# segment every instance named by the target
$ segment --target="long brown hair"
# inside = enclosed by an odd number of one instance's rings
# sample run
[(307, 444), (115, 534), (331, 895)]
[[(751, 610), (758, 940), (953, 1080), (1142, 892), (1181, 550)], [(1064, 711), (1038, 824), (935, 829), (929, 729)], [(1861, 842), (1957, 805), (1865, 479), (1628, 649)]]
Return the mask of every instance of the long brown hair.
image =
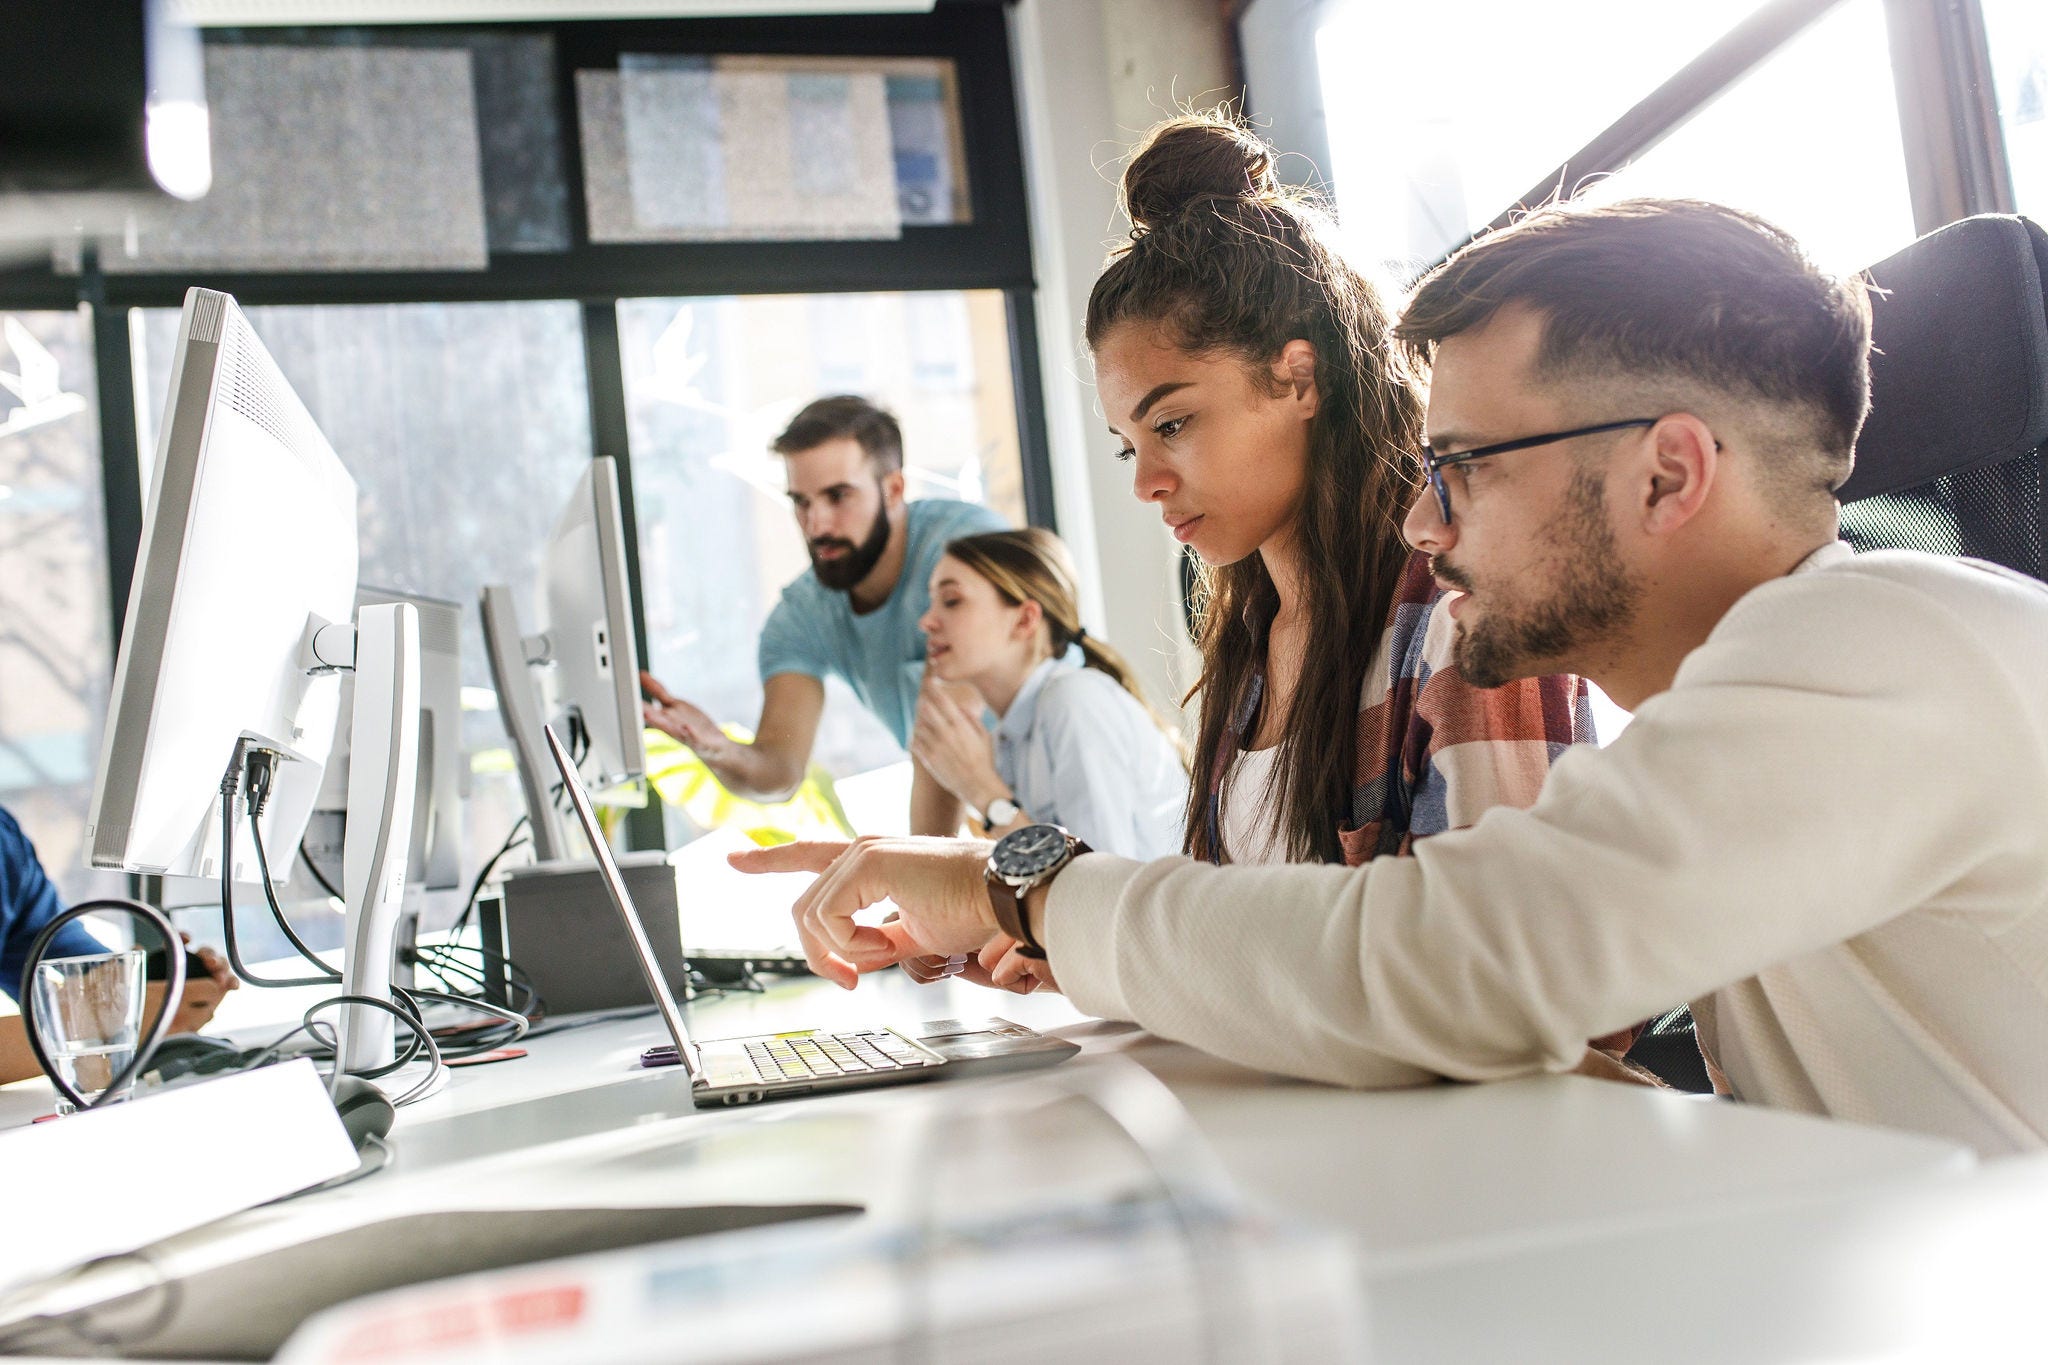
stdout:
[(1150, 706), (1125, 659), (1113, 648), (1085, 631), (1080, 618), (1077, 570), (1065, 545), (1055, 534), (1037, 527), (978, 534), (953, 540), (946, 545), (945, 553), (988, 581), (1007, 604), (1014, 607), (1029, 599), (1040, 606), (1054, 657), (1077, 643), (1086, 667), (1101, 671), (1133, 696), (1165, 733), (1178, 744), (1178, 730)]
[[(1085, 335), (1092, 350), (1120, 323), (1156, 324), (1186, 352), (1239, 356), (1261, 384), (1288, 341), (1306, 339), (1315, 349), (1319, 408), (1310, 426), (1306, 488), (1294, 524), (1312, 652), (1288, 705), (1276, 768), (1279, 819), (1289, 860), (1342, 861), (1337, 828), (1349, 813), (1356, 768), (1354, 737), (1362, 687), (1408, 554), (1399, 532), (1423, 421), (1419, 384), (1406, 356), (1390, 344), (1391, 310), (1384, 290), (1345, 258), (1334, 243), (1334, 223), (1314, 194), (1281, 186), (1274, 172), (1275, 151), (1252, 132), (1220, 113), (1179, 117), (1156, 127), (1126, 169), (1122, 189), (1132, 240), (1115, 252), (1091, 294)], [(1185, 829), (1187, 852), (1206, 859), (1228, 856), (1210, 830), (1209, 789), (1232, 722), (1262, 671), (1278, 594), (1260, 554), (1230, 565), (1198, 570), (1199, 639), (1204, 668), (1193, 690), (1204, 699)]]

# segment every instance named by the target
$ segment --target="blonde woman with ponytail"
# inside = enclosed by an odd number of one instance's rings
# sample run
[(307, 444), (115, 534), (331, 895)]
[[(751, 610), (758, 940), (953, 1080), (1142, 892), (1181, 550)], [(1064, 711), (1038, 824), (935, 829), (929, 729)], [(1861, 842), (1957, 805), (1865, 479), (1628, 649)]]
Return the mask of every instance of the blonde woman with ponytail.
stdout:
[[(1179, 851), (1188, 780), (1172, 737), (1141, 696), (1121, 656), (1081, 627), (1073, 563), (1059, 538), (1040, 529), (972, 535), (949, 543), (929, 581), (931, 605), (919, 624), (927, 639), (927, 684), (920, 701), (910, 750), (927, 772), (968, 807), (981, 831), (992, 836), (1032, 823), (1057, 823), (1097, 850), (1148, 860)], [(982, 722), (983, 705), (998, 718), (992, 733)]]

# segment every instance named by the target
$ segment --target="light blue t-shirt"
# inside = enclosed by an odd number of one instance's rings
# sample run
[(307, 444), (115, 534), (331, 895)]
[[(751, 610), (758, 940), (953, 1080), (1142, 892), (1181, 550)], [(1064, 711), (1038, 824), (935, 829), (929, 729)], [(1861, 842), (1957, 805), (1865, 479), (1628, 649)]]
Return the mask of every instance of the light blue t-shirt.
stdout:
[(858, 616), (852, 609), (850, 593), (827, 588), (809, 571), (785, 587), (760, 636), (757, 661), (762, 681), (783, 673), (842, 678), (903, 746), (909, 743), (926, 654), (925, 641), (917, 623), (929, 608), (929, 579), (947, 544), (954, 539), (1007, 528), (1001, 517), (986, 507), (948, 499), (923, 499), (906, 504), (907, 548), (902, 574), (889, 598), (874, 611)]
[(1026, 680), (994, 731), (997, 774), (1008, 784), (1018, 806), (1035, 821), (1061, 825), (1095, 850), (1146, 861), (1180, 853), (1189, 779), (1174, 748), (1141, 703), (1105, 673), (1083, 667), (1079, 650), (1071, 648), (1062, 658), (1044, 660)]

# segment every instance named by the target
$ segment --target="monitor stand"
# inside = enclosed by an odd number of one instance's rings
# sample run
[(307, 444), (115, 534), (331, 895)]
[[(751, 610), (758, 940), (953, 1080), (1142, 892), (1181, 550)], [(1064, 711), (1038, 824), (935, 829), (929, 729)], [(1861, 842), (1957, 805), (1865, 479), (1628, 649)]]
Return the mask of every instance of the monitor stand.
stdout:
[[(355, 677), (342, 889), (347, 903), (342, 988), (347, 995), (392, 1002), (392, 973), (406, 874), (417, 782), (421, 683), (418, 611), (410, 603), (367, 605), (358, 611), (355, 633)], [(388, 1066), (395, 1058), (395, 1016), (370, 1006), (351, 1004), (341, 1007), (336, 1070), (361, 1073)]]

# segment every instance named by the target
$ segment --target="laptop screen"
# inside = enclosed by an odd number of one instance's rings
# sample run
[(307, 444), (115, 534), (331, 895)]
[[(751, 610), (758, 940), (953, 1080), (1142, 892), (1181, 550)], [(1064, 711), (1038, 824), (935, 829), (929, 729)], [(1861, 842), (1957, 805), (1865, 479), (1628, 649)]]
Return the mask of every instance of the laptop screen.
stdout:
[(644, 929), (570, 755), (551, 725), (543, 727), (546, 741), (612, 901), (622, 917), (642, 973), (693, 1085), (701, 1079), (700, 1059), (678, 1005), (662, 973)]

